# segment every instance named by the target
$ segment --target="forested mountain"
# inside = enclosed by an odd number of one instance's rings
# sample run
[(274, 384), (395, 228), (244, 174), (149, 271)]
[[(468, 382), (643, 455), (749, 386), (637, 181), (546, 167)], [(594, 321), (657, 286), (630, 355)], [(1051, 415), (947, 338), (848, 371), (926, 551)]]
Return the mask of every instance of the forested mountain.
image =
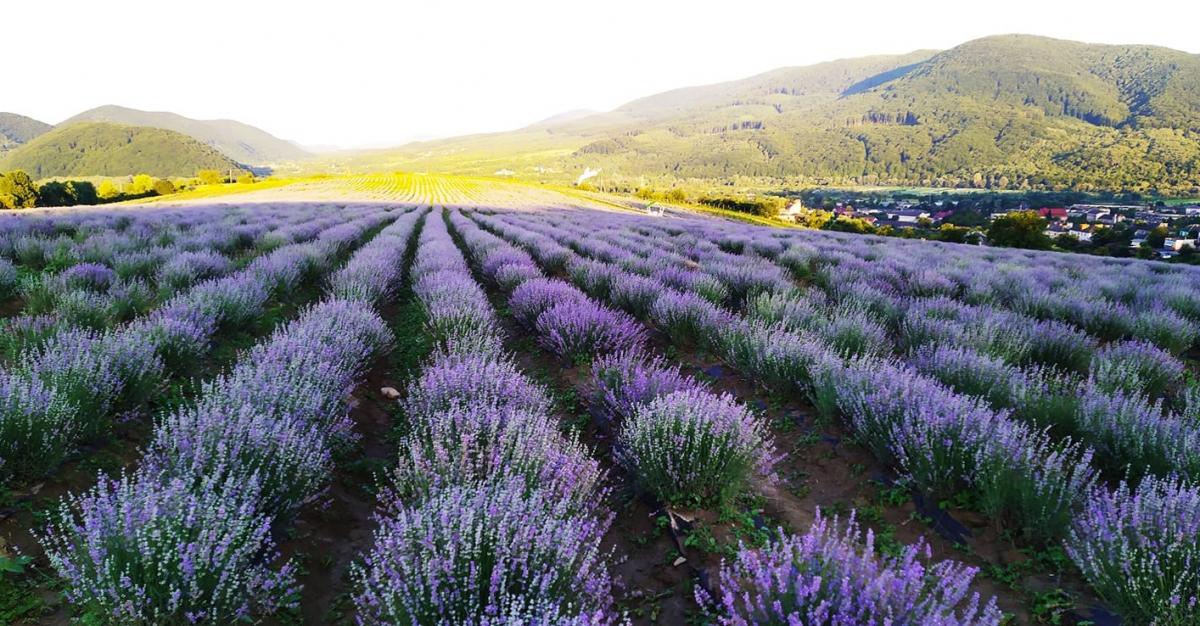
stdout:
[(109, 122), (131, 126), (142, 126), (170, 130), (187, 135), (217, 149), (232, 159), (249, 165), (264, 166), (309, 157), (309, 153), (292, 143), (276, 137), (256, 127), (232, 120), (196, 120), (173, 113), (144, 111), (112, 105), (107, 105), (83, 112), (63, 122), (63, 126), (83, 121), (98, 122)]
[(52, 126), (40, 121), (19, 114), (0, 112), (0, 151), (10, 149), (27, 142), (36, 137), (50, 130)]
[(0, 171), (23, 170), (34, 179), (59, 176), (121, 176), (143, 173), (158, 177), (194, 177), (199, 170), (209, 169), (223, 171), (244, 169), (220, 152), (183, 134), (163, 129), (125, 126), (106, 123), (78, 123), (56, 127), (21, 146), (0, 156)]
[(803, 67), (783, 68), (734, 82), (680, 89), (633, 101), (613, 111), (514, 131), (419, 143), (392, 150), (367, 153), (337, 164), (351, 169), (426, 169), (488, 174), (502, 167), (522, 173), (558, 170), (566, 177), (587, 167), (601, 167), (609, 181), (659, 176), (722, 180), (755, 177), (814, 183), (1097, 189), (1193, 193), (1200, 185), (1200, 56), (1158, 47), (1095, 45), (1017, 34), (973, 40), (946, 51), (843, 60)]

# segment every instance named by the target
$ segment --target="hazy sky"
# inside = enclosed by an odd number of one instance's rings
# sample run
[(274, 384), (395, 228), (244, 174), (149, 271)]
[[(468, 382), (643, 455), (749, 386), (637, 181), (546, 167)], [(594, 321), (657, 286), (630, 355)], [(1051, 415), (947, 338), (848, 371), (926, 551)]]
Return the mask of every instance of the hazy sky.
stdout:
[(777, 67), (871, 54), (949, 47), (983, 35), (1020, 32), (1102, 43), (1147, 43), (1200, 53), (1196, 25), (1200, 10), (1191, 0), (1144, 0), (1118, 3), (1041, 0), (994, 2), (911, 0), (880, 2), (833, 0), (732, 0), (724, 2), (642, 0), (469, 2), (442, 0), (419, 2), (342, 0), (321, 2), (141, 1), (70, 2), (39, 0), (35, 2), (5, 2), (0, 12), (4, 35), (0, 45), (10, 77), (0, 93), (0, 108), (55, 123), (89, 107), (110, 103), (151, 110), (169, 110), (194, 118), (236, 118), (302, 144), (379, 145), (412, 138), (514, 128), (574, 108), (609, 110), (631, 99), (676, 87), (740, 78)]

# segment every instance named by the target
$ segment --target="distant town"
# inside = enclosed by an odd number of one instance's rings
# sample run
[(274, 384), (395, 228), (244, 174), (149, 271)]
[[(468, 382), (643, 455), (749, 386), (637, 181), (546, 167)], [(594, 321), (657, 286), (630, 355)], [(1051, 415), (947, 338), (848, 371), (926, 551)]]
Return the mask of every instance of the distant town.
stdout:
[(879, 194), (832, 193), (823, 191), (800, 195), (780, 213), (782, 219), (826, 229), (915, 238), (939, 239), (978, 244), (995, 243), (988, 240), (989, 228), (997, 219), (1035, 216), (1045, 244), (1034, 246), (1097, 254), (1194, 262), (1200, 262), (1200, 255), (1195, 255), (1200, 237), (1200, 202), (1174, 204), (1135, 202), (1053, 202), (1065, 199), (1054, 194), (1033, 194), (1024, 198), (999, 198), (992, 194), (966, 195), (940, 195), (925, 199)]

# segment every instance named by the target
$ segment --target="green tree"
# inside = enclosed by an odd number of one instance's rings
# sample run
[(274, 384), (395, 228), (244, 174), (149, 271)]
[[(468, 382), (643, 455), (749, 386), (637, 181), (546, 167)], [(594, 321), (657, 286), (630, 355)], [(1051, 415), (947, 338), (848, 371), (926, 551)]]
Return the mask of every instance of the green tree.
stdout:
[(950, 224), (942, 224), (938, 230), (936, 238), (942, 241), (956, 243), (965, 243), (968, 235), (971, 231), (971, 229)]
[(797, 216), (797, 224), (809, 228), (820, 229), (826, 226), (833, 217), (833, 213), (829, 211), (811, 209), (805, 211)]
[(1046, 220), (1033, 211), (1017, 211), (996, 217), (988, 227), (987, 236), (992, 245), (1021, 248), (1036, 249), (1047, 249), (1051, 247), (1051, 239), (1045, 234)]
[(688, 198), (683, 189), (676, 187), (667, 192), (665, 196), (665, 199), (671, 202), (680, 203), (686, 202)]
[(98, 188), (98, 194), (101, 199), (107, 200), (115, 198), (121, 194), (120, 190), (114, 182), (110, 179), (105, 179), (100, 184)]
[(256, 180), (254, 174), (250, 172), (246, 172), (241, 175), (237, 178), (237, 184), (253, 184)]
[(67, 206), (72, 204), (70, 195), (67, 188), (66, 184), (58, 181), (51, 181), (42, 185), (38, 190), (38, 205), (45, 207)]
[(1150, 231), (1150, 232), (1146, 239), (1146, 244), (1153, 249), (1160, 249), (1165, 245), (1165, 241), (1169, 233), (1167, 226), (1163, 225), (1159, 225)]
[(24, 171), (15, 170), (5, 174), (0, 174), (0, 208), (11, 209), (31, 208), (37, 205), (38, 191), (31, 178)]
[(170, 195), (176, 193), (176, 186), (168, 179), (156, 179), (153, 184), (153, 191), (160, 196)]
[(96, 204), (99, 199), (95, 187), (92, 183), (84, 181), (69, 181), (63, 182), (51, 181), (42, 185), (38, 191), (38, 206), (48, 207)]
[(208, 169), (210, 170), (200, 170), (197, 174), (201, 184), (210, 185), (222, 184), (224, 181), (224, 177), (220, 171)]
[(1054, 239), (1054, 243), (1055, 247), (1065, 250), (1070, 251), (1078, 250), (1082, 245), (1082, 243), (1076, 235), (1070, 233), (1066, 233), (1060, 235)]
[(99, 198), (96, 187), (93, 183), (86, 181), (68, 181), (66, 185), (68, 193), (76, 205), (94, 205), (99, 203)]
[(129, 192), (134, 195), (144, 195), (154, 190), (155, 179), (151, 176), (147, 174), (139, 174), (134, 176), (129, 188)]

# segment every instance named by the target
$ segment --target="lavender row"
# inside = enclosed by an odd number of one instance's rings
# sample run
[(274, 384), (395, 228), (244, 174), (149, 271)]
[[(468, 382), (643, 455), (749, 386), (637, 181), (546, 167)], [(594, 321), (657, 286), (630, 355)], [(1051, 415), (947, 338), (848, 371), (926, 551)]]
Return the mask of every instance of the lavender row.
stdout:
[[(979, 598), (967, 589), (977, 570), (946, 562), (927, 567), (928, 547), (918, 543), (897, 559), (878, 559), (869, 543), (855, 548), (857, 530), (852, 520), (843, 538), (827, 531), (826, 521), (820, 519), (804, 537), (781, 536), (765, 553), (743, 548), (735, 565), (723, 570), (718, 582), (720, 603), (699, 587), (696, 598), (723, 623), (737, 624), (806, 621), (817, 623), (884, 623), (888, 621), (955, 624), (999, 624), (1000, 614), (992, 601), (981, 609)], [(764, 424), (728, 395), (717, 395), (658, 357), (629, 349), (599, 355), (592, 364), (593, 402), (617, 430), (617, 459), (662, 501), (677, 505), (712, 505), (747, 489), (750, 476), (769, 476), (774, 455)], [(540, 320), (551, 302), (588, 301), (587, 295), (565, 282), (533, 277), (513, 290), (509, 306), (519, 321)], [(459, 230), (491, 243), (490, 250), (479, 257), (494, 281), (515, 273), (504, 269), (518, 263), (537, 273), (532, 258), (467, 222)], [(553, 246), (535, 249), (535, 255), (545, 258)], [(568, 256), (564, 263), (569, 271), (576, 261)], [(872, 594), (871, 602), (864, 602), (864, 594)]]
[[(116, 480), (104, 479), (92, 491), (65, 499), (42, 536), (42, 543), (72, 602), (91, 618), (107, 623), (226, 623), (245, 620), (295, 604), (299, 592), (294, 562), (279, 563), (272, 536), (304, 506), (318, 499), (328, 485), (332, 469), (331, 451), (353, 440), (347, 393), (361, 382), (368, 364), (391, 343), (390, 331), (372, 308), (399, 278), (404, 251), (419, 214), (410, 211), (350, 259), (346, 269), (372, 267), (375, 273), (341, 272), (331, 278), (331, 291), (360, 294), (361, 300), (332, 298), (314, 306), (244, 355), (230, 372), (204, 385), (197, 401), (160, 419), (138, 471)], [(354, 226), (325, 241), (346, 241)]]
[(73, 330), (57, 333), (42, 346), (24, 353), (16, 366), (0, 375), (4, 381), (0, 397), (0, 470), (8, 476), (36, 476), (56, 466), (79, 442), (99, 437), (110, 431), (115, 414), (136, 407), (158, 389), (168, 375), (182, 373), (209, 349), (211, 338), (221, 329), (244, 324), (257, 317), (274, 294), (287, 293), (305, 280), (325, 272), (332, 257), (349, 249), (368, 230), (393, 217), (388, 212), (376, 211), (322, 231), (313, 242), (283, 247), (252, 262), (246, 269), (227, 277), (207, 281), (173, 298), (152, 313), (118, 329), (105, 331)]
[[(40, 345), (60, 331), (76, 328), (102, 330), (141, 315), (162, 301), (200, 281), (228, 274), (236, 265), (226, 254), (239, 254), (253, 244), (258, 251), (270, 251), (278, 243), (304, 241), (339, 222), (338, 216), (322, 216), (303, 210), (288, 212), (281, 209), (265, 209), (249, 224), (250, 216), (241, 212), (213, 215), (210, 223), (188, 224), (187, 240), (174, 240), (166, 233), (90, 233), (79, 246), (76, 256), (65, 263), (74, 263), (56, 272), (46, 271), (25, 276), (16, 287), (24, 304), (23, 315), (0, 322), (0, 356), (13, 361), (22, 351)], [(211, 215), (211, 211), (200, 210), (201, 215)]]
[(383, 491), (374, 546), (352, 573), (358, 589), (354, 599), (359, 624), (432, 623), (479, 624), (545, 623), (566, 624), (602, 624), (616, 622), (607, 567), (609, 558), (599, 547), (610, 520), (595, 504), (603, 497), (602, 473), (578, 441), (561, 436), (550, 414), (551, 399), (503, 354), (497, 318), (453, 242), (440, 215), (427, 218), (412, 270), (414, 293), (426, 312), (427, 325), (438, 342), (433, 356), (401, 402), (405, 420), (398, 464)]
[[(1120, 526), (1136, 536), (1139, 531), (1136, 513), (1089, 524), (1093, 504), (1106, 498), (1137, 502), (1141, 496), (1131, 489), (1115, 495), (1096, 485), (1095, 471), (1090, 468), (1090, 452), (1068, 442), (1056, 443), (1042, 431), (1032, 430), (977, 399), (957, 394), (895, 360), (873, 355), (845, 355), (820, 337), (758, 322), (743, 321), (695, 293), (667, 292), (648, 305), (651, 319), (664, 330), (705, 342), (725, 359), (768, 384), (787, 386), (808, 393), (819, 408), (842, 416), (861, 439), (920, 488), (953, 491), (968, 486), (976, 490), (985, 509), (1007, 519), (1036, 541), (1066, 540), (1075, 550), (1107, 541), (1100, 529), (1106, 524)], [(1185, 616), (1195, 616), (1196, 581), (1158, 564), (1158, 557), (1146, 551), (1124, 554), (1119, 558), (1139, 558), (1141, 578), (1102, 580), (1103, 568), (1080, 566), (1096, 588), (1117, 608), (1130, 604), (1124, 600), (1141, 596), (1144, 614), (1172, 615), (1181, 607)], [(609, 285), (615, 302), (625, 285), (638, 284), (637, 275), (608, 275), (608, 280), (592, 280), (593, 290)], [(512, 227), (495, 219), (487, 223), (533, 245), (546, 235), (535, 233), (512, 233)], [(1172, 558), (1192, 559), (1196, 536), (1191, 540), (1172, 544)], [(1148, 479), (1138, 490), (1153, 491), (1155, 483)], [(578, 280), (587, 279), (589, 272), (577, 271)], [(1176, 504), (1187, 508), (1186, 497)]]
[[(706, 266), (671, 258), (650, 247), (640, 255), (607, 243), (604, 236), (565, 238), (571, 246), (608, 261), (581, 261), (570, 268), (574, 281), (599, 294), (607, 295), (609, 283), (619, 286), (611, 295), (635, 312), (647, 313), (653, 296), (669, 286), (693, 292), (658, 305), (659, 323), (677, 338), (695, 337), (705, 329), (695, 326), (702, 317), (709, 328), (725, 327), (728, 314), (710, 302), (722, 302), (732, 290), (747, 294), (743, 301), (747, 317), (822, 340), (844, 356), (886, 356), (895, 350), (914, 366), (967, 393), (979, 393), (986, 380), (970, 374), (972, 366), (984, 376), (998, 373), (987, 358), (948, 352), (961, 344), (1015, 362), (1023, 362), (1012, 354), (1038, 352), (1049, 365), (1006, 368), (1010, 375), (994, 382), (1016, 394), (997, 407), (1016, 410), (1015, 416), (1037, 428), (1052, 428), (1057, 438), (1071, 437), (1096, 448), (1099, 462), (1113, 475), (1151, 473), (1166, 475), (1173, 472), (1193, 477), (1200, 471), (1200, 457), (1195, 453), (1200, 427), (1190, 416), (1195, 413), (1200, 384), (1182, 385), (1184, 366), (1174, 357), (1149, 344), (1134, 341), (1113, 343), (1098, 349), (1086, 346), (1087, 337), (1060, 324), (1039, 323), (1033, 336), (1023, 335), (1011, 314), (957, 303), (944, 297), (907, 302), (847, 300), (832, 306), (820, 291), (798, 291), (760, 262), (750, 262), (739, 278), (714, 282), (695, 279)], [(1078, 359), (1082, 346), (1092, 351), (1085, 379), (1054, 366)], [(899, 346), (892, 346), (887, 332), (893, 328), (900, 334)], [(628, 273), (614, 268), (614, 263), (634, 269)], [(724, 276), (740, 276), (727, 268), (721, 272)], [(971, 386), (971, 379), (984, 382)]]
[[(1106, 365), (1107, 354), (1097, 354), (1097, 340), (1068, 325), (1008, 311), (988, 303), (962, 303), (937, 293), (873, 289), (871, 281), (863, 279), (842, 287), (822, 284), (826, 291), (808, 290), (801, 299), (812, 304), (806, 316), (809, 325), (823, 326), (828, 317), (855, 317), (859, 335), (865, 333), (876, 351), (909, 349), (915, 344), (931, 341), (977, 342), (978, 347), (1020, 366), (1032, 362), (1087, 374)], [(747, 291), (785, 293), (792, 289), (778, 266), (754, 254), (734, 255), (705, 240), (665, 232), (655, 238), (637, 231), (653, 232), (651, 225), (597, 232), (596, 220), (578, 224), (569, 216), (556, 215), (552, 228), (576, 235), (570, 245), (583, 255), (609, 262), (618, 259), (623, 268), (640, 274), (656, 276), (676, 288), (694, 291), (718, 304), (736, 303), (740, 309)], [(1146, 337), (1180, 352), (1195, 341), (1196, 333), (1187, 323), (1181, 325), (1169, 315), (1154, 310), (1143, 312), (1140, 324)], [(807, 266), (777, 256), (783, 266), (804, 275)], [(542, 218), (523, 220), (526, 227), (551, 224)], [(894, 346), (881, 331), (887, 330), (901, 337)], [(1161, 359), (1181, 370), (1181, 364), (1170, 355), (1162, 355)], [(1151, 394), (1163, 391), (1150, 385), (1145, 391)], [(876, 316), (874, 321), (862, 319), (864, 312)], [(616, 227), (623, 222), (609, 218)], [(663, 240), (672, 244), (664, 250)]]
[[(459, 216), (455, 224), (473, 252), (485, 277), (510, 291), (509, 307), (515, 318), (535, 335), (543, 347), (561, 357), (591, 362), (598, 405), (606, 407), (610, 429), (616, 433), (616, 461), (626, 468), (638, 486), (665, 504), (680, 506), (718, 506), (747, 491), (756, 478), (770, 479), (775, 455), (763, 421), (729, 395), (712, 393), (699, 383), (645, 352), (645, 329), (629, 315), (603, 306), (567, 282), (542, 277), (533, 258)], [(511, 278), (518, 275), (526, 277), (522, 283)]]
[(204, 205), (185, 208), (94, 210), (78, 211), (60, 210), (39, 214), (9, 214), (0, 219), (0, 255), (34, 270), (44, 268), (61, 269), (80, 262), (100, 263), (125, 270), (138, 267), (140, 255), (149, 255), (166, 261), (165, 251), (181, 252), (211, 250), (228, 253), (254, 245), (266, 251), (289, 242), (289, 228), (328, 211), (329, 207), (306, 205), (300, 208), (284, 205), (256, 205), (253, 209), (223, 205)]
[[(831, 292), (861, 289), (902, 297), (950, 296), (971, 304), (985, 304), (1026, 314), (1038, 319), (1058, 320), (1076, 325), (1106, 340), (1131, 337), (1153, 341), (1175, 351), (1196, 340), (1200, 321), (1200, 290), (1196, 289), (1197, 268), (1127, 259), (1103, 259), (1077, 255), (896, 240), (807, 231), (791, 231), (722, 224), (701, 220), (683, 220), (671, 223), (670, 230), (715, 242), (724, 250), (775, 259), (798, 270)], [(650, 224), (643, 227), (647, 232), (667, 233), (664, 225)]]

